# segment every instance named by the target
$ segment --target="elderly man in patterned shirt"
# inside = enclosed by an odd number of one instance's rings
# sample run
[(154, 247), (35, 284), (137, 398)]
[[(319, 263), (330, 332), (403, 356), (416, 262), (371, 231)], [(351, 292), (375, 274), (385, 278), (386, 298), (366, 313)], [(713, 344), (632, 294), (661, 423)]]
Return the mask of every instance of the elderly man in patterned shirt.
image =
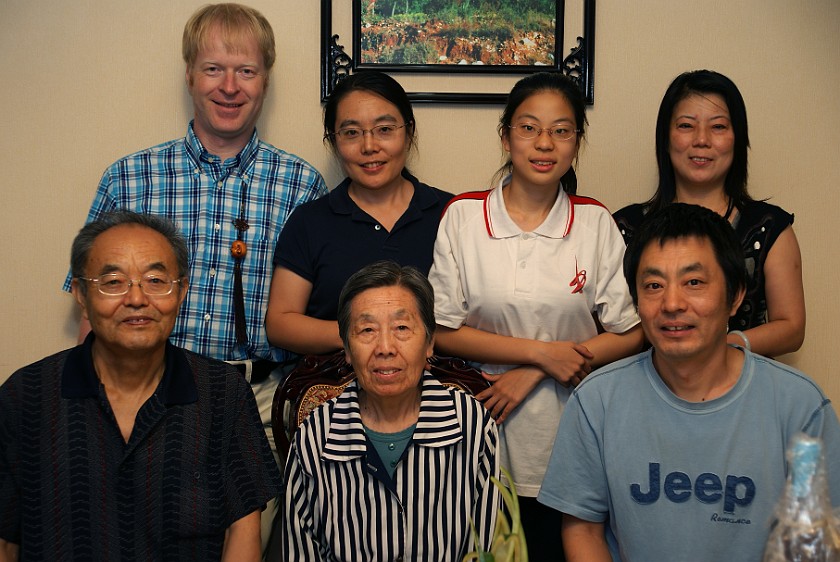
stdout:
[(108, 213), (81, 229), (72, 246), (72, 292), (92, 330), (81, 345), (46, 358), (14, 373), (0, 388), (0, 560), (194, 560), (257, 561), (260, 557), (260, 510), (280, 491), (280, 475), (261, 426), (254, 398), (246, 381), (233, 366), (182, 349), (167, 341), (188, 290), (188, 248), (176, 226), (164, 218), (131, 212)]

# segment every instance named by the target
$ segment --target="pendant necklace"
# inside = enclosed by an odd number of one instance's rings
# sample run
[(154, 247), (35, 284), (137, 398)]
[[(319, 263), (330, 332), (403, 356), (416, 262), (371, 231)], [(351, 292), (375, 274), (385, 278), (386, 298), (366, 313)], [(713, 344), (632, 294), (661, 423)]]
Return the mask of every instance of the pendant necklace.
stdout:
[(246, 182), (242, 181), (241, 188), (241, 198), (239, 218), (234, 219), (232, 223), (237, 232), (237, 238), (231, 244), (230, 252), (235, 261), (234, 268), (234, 312), (235, 334), (237, 343), (247, 343), (248, 339), (245, 318), (244, 295), (242, 277), (242, 262), (247, 253), (247, 246), (244, 240), (244, 233), (250, 228), (245, 216), (247, 188)]

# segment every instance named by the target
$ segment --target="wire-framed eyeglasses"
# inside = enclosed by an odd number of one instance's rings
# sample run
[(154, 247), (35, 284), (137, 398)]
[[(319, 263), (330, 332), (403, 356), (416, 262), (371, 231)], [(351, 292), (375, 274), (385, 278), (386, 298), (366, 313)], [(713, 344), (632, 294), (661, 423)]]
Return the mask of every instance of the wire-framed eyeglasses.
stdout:
[(176, 283), (181, 284), (184, 278), (172, 279), (164, 275), (154, 274), (146, 275), (139, 279), (130, 279), (127, 275), (120, 273), (109, 273), (96, 278), (76, 277), (78, 279), (92, 283), (97, 286), (98, 291), (102, 294), (108, 296), (121, 296), (127, 294), (133, 284), (137, 284), (146, 295), (151, 296), (163, 296), (171, 294)]
[(527, 139), (533, 139), (539, 137), (545, 130), (552, 139), (562, 141), (570, 140), (582, 131), (576, 129), (572, 129), (567, 126), (561, 125), (556, 125), (551, 127), (543, 128), (531, 123), (522, 123), (515, 125), (507, 126), (516, 133), (520, 138)]
[(391, 124), (383, 124), (367, 129), (355, 127), (350, 127), (342, 128), (326, 136), (332, 136), (342, 142), (357, 142), (363, 139), (365, 133), (370, 133), (373, 138), (378, 141), (386, 141), (396, 138), (397, 132), (410, 124), (410, 121), (401, 125)]

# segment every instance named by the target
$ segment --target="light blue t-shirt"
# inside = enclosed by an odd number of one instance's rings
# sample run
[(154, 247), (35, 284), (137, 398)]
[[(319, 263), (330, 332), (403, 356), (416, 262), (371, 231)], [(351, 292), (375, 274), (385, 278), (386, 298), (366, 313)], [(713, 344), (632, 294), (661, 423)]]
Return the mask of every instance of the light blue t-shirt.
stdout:
[(788, 468), (784, 451), (797, 432), (823, 437), (833, 506), (840, 506), (840, 426), (831, 404), (816, 384), (799, 371), (747, 351), (740, 379), (725, 396), (698, 404), (677, 398), (657, 375), (652, 362), (652, 350), (612, 364), (590, 375), (574, 392), (561, 421), (547, 471), (537, 500), (586, 521), (605, 522), (613, 559), (627, 562), (721, 560), (760, 561), (774, 515), (774, 509), (783, 491)]

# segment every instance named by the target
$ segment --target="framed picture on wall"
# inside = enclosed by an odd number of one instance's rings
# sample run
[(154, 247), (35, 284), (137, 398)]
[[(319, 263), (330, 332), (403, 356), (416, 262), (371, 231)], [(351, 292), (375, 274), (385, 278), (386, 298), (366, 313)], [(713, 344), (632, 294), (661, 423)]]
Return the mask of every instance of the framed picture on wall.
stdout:
[(407, 0), (357, 0), (353, 15), (353, 52), (357, 54), (356, 69), (368, 68), (404, 72), (453, 72), (452, 66), (457, 66), (457, 72), (499, 72), (516, 73), (528, 69), (538, 70), (543, 67), (555, 67), (562, 58), (564, 2), (555, 0)]
[[(436, 91), (409, 91), (409, 97), (416, 102), (469, 103), (504, 103), (507, 93), (492, 91), (493, 85), (498, 89), (498, 80), (490, 81), (487, 77), (508, 76), (512, 83), (526, 74), (546, 70), (561, 71), (577, 80), (589, 104), (594, 102), (593, 76), (595, 0), (321, 0), (322, 52), (321, 94), (323, 102), (338, 81), (352, 72), (369, 69), (384, 71), (405, 82), (418, 79), (425, 86), (433, 84)], [(343, 37), (350, 37), (350, 49), (343, 47)], [(565, 37), (575, 38), (570, 44)]]

